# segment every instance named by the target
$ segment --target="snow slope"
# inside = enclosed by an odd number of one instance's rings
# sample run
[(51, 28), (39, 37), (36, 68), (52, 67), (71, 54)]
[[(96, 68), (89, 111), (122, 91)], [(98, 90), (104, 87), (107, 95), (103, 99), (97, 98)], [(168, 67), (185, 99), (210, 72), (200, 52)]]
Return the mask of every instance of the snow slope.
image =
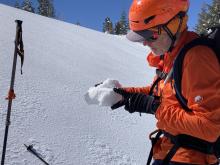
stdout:
[(5, 164), (10, 165), (41, 165), (42, 163), (27, 151), (23, 144), (34, 144), (34, 148), (52, 165), (83, 165), (87, 164), (98, 165), (140, 165), (146, 163), (148, 153), (150, 149), (150, 143), (148, 139), (148, 133), (154, 130), (155, 119), (150, 115), (129, 114), (121, 108), (114, 111), (107, 107), (100, 107), (96, 105), (89, 106), (85, 102), (83, 97), (89, 87), (106, 79), (111, 78), (119, 80), (124, 86), (144, 86), (151, 82), (154, 72), (146, 65), (146, 55), (149, 50), (141, 45), (128, 42), (125, 37), (113, 36), (71, 24), (37, 15), (3, 5), (0, 4), (0, 94), (0, 147), (2, 148), (7, 107), (7, 102), (5, 99), (9, 87), (14, 48), (15, 28), (15, 19), (19, 19), (23, 20), (23, 37), (25, 52), (25, 61), (23, 69), (23, 76), (20, 75), (20, 58), (18, 62), (15, 86), (16, 99), (13, 102), (6, 157)]

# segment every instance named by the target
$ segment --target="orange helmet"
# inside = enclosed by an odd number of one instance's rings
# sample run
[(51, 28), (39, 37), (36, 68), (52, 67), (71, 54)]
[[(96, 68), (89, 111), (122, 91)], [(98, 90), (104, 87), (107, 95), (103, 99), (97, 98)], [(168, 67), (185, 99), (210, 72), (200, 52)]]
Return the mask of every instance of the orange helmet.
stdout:
[(133, 0), (133, 2), (130, 8), (129, 15), (129, 25), (131, 30), (135, 31), (139, 31), (148, 29), (154, 27), (165, 24), (175, 17), (178, 13), (187, 11), (189, 7), (189, 0)]

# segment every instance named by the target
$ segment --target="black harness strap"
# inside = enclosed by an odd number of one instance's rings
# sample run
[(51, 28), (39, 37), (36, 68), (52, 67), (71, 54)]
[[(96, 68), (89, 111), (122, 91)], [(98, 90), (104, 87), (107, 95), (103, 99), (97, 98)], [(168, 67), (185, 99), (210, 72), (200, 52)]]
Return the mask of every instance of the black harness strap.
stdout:
[[(183, 134), (181, 134), (174, 136), (168, 133), (163, 131), (164, 136), (168, 137), (174, 145), (173, 146), (163, 161), (162, 165), (167, 165), (171, 160), (177, 151), (180, 147), (188, 149), (192, 149), (206, 154), (212, 154), (218, 156), (216, 152), (216, 142), (209, 142), (189, 135)], [(218, 140), (217, 141), (218, 143)]]
[(164, 136), (170, 139), (172, 144), (174, 144), (166, 156), (162, 161), (162, 164), (160, 165), (168, 165), (177, 151), (180, 147), (188, 149), (192, 149), (206, 154), (210, 154), (216, 155), (217, 159), (219, 157), (218, 152), (220, 151), (216, 151), (216, 147), (220, 140), (220, 138), (215, 142), (212, 143), (189, 135), (181, 134), (174, 136), (164, 131), (160, 130), (159, 130), (154, 138), (151, 137), (151, 136), (156, 133), (154, 131), (150, 136), (150, 137), (152, 144), (152, 148), (151, 148), (147, 163), (147, 165), (150, 165), (153, 155), (153, 148), (159, 139), (162, 134), (164, 134)]
[(180, 147), (178, 144), (174, 144), (174, 145), (170, 150), (166, 156), (163, 160), (161, 165), (168, 165), (171, 160), (177, 151)]
[[(150, 134), (150, 138), (152, 145), (148, 158), (147, 165), (150, 165), (151, 162), (153, 157), (153, 150), (154, 146), (159, 139), (162, 134), (162, 131), (161, 130), (157, 130), (157, 131)], [(152, 137), (156, 132), (156, 136), (154, 138)]]

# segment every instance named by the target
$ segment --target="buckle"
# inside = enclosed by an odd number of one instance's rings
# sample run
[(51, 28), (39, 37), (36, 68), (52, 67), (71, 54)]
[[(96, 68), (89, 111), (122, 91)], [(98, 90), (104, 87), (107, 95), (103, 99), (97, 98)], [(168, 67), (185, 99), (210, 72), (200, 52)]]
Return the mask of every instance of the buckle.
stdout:
[(149, 134), (149, 139), (152, 140), (156, 138), (157, 137), (153, 135), (160, 133), (159, 132), (161, 131), (158, 129), (154, 131)]

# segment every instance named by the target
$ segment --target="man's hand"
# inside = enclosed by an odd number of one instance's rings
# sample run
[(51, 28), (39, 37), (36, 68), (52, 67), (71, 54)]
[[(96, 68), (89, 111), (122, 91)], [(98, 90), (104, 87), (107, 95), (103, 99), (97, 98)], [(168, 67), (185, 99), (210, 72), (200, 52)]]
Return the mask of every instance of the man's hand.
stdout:
[(118, 108), (122, 106), (125, 106), (124, 109), (131, 113), (135, 112), (139, 112), (146, 113), (155, 114), (156, 111), (160, 103), (159, 97), (152, 96), (141, 93), (131, 93), (127, 92), (121, 88), (113, 88), (114, 92), (115, 92), (121, 95), (123, 98), (122, 100), (112, 106), (111, 108), (114, 109)]
[(122, 96), (122, 100), (111, 106), (111, 110), (112, 108), (113, 110), (125, 105), (126, 105), (128, 100), (130, 96), (130, 94), (131, 93), (127, 92), (121, 88), (113, 88), (113, 91), (116, 93), (121, 95)]

